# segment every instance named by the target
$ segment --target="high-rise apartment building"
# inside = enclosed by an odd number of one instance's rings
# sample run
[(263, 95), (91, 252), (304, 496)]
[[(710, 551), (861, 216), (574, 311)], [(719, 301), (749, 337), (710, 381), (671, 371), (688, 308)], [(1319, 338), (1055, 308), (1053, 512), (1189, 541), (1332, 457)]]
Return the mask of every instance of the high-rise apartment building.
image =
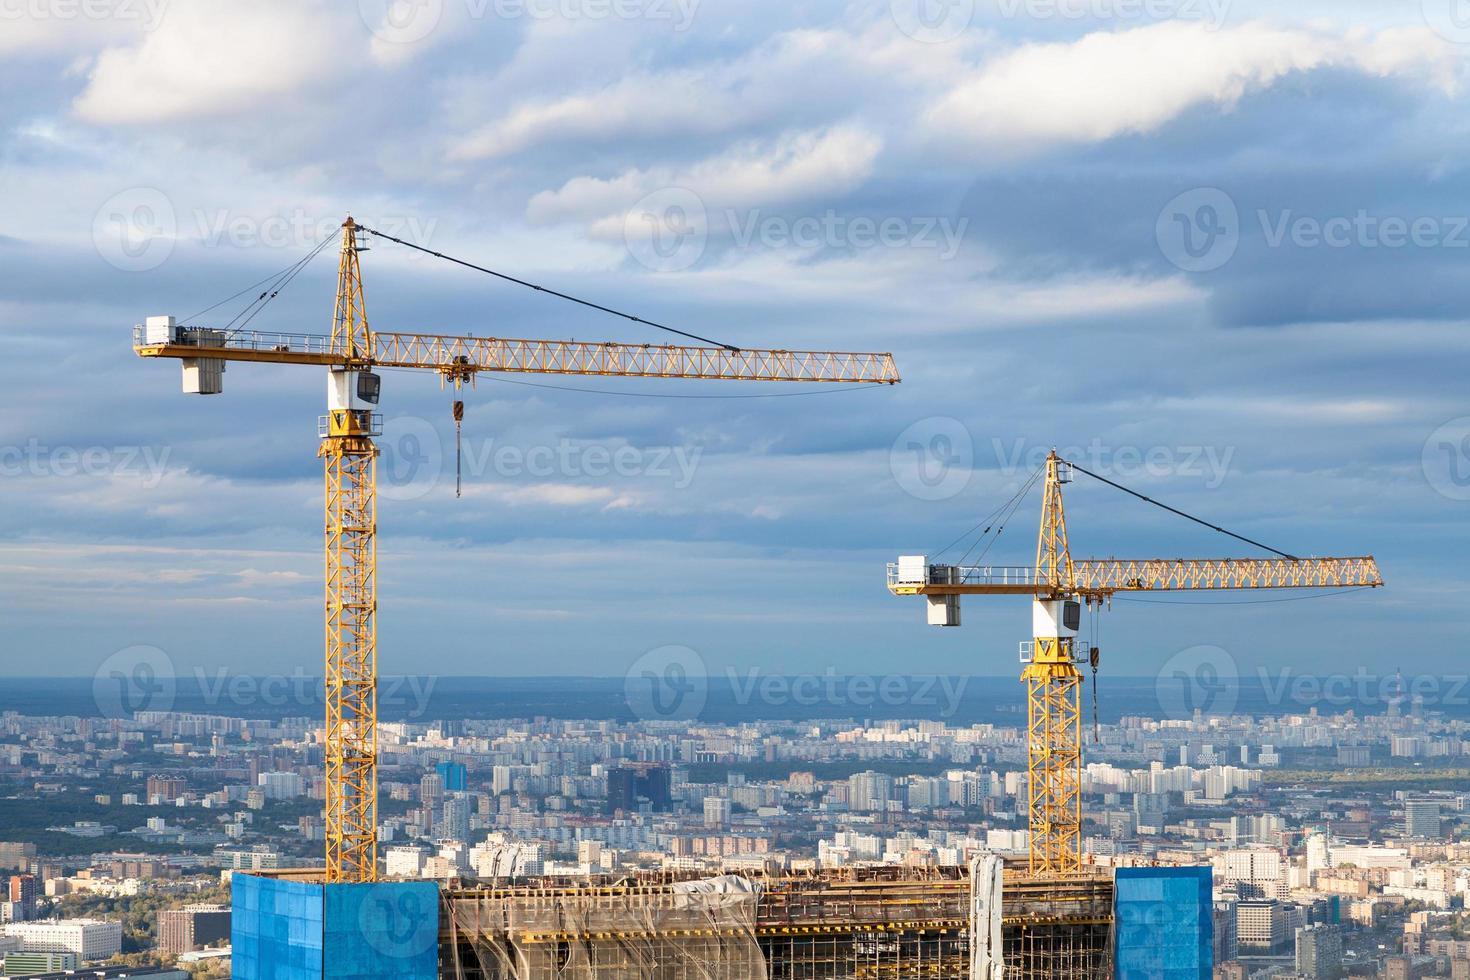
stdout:
[(1324, 923), (1315, 923), (1296, 929), (1295, 969), (1297, 973), (1308, 980), (1331, 980), (1339, 975), (1343, 961), (1343, 943), (1340, 929), (1335, 925)]

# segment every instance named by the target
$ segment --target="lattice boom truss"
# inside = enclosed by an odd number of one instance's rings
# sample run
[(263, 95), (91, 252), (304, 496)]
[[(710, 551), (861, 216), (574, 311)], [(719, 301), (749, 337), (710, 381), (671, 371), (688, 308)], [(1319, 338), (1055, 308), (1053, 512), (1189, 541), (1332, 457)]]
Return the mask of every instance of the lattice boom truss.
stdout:
[(1122, 560), (1079, 559), (1074, 562), (1077, 588), (1080, 593), (1113, 591), (1349, 587), (1382, 585), (1382, 580), (1374, 559), (1370, 557), (1348, 558), (1258, 559)]
[[(970, 881), (965, 868), (833, 870), (802, 877), (736, 877), (696, 880), (683, 876), (651, 876), (598, 884), (546, 881), (538, 885), (446, 891), (441, 936), (441, 976), (464, 980), (843, 980), (967, 977), (970, 964)], [(1086, 872), (1056, 877), (1019, 876), (1006, 878), (1003, 923), (1007, 980), (1097, 980), (1109, 976), (1112, 884), (1108, 875)]]
[[(477, 371), (605, 376), (782, 381), (896, 383), (901, 379), (891, 354), (877, 353), (721, 348), (717, 347), (512, 339), (373, 331), (370, 339), (371, 353), (366, 359), (377, 366), (473, 373)], [(135, 352), (144, 357), (198, 357), (205, 353), (223, 360), (343, 366), (349, 361), (344, 342), (321, 335), (234, 331), (221, 341), (197, 339), (188, 343), (146, 344), (139, 333), (135, 338)]]
[(566, 374), (795, 381), (868, 382), (896, 382), (899, 374), (888, 354), (765, 350), (734, 350), (710, 347), (451, 337), (400, 333), (376, 333), (374, 361), (384, 366), (466, 366), (473, 370)]

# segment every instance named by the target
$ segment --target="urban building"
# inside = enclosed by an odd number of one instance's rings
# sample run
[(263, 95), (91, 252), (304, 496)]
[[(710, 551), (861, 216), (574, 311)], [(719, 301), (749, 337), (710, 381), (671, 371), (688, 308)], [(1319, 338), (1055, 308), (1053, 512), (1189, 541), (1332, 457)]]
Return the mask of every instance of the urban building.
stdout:
[(1284, 949), (1291, 935), (1288, 925), (1288, 917), (1282, 904), (1273, 900), (1240, 901), (1236, 907), (1236, 922), (1237, 942), (1241, 953), (1271, 953)]
[(8, 901), (11, 906), (9, 921), (24, 921), (34, 918), (41, 891), (35, 876), (29, 874), (13, 875), (9, 880)]
[(21, 977), (54, 972), (75, 971), (79, 965), (77, 955), (69, 952), (9, 952), (3, 956), (3, 970), (7, 977)]
[(437, 806), (442, 799), (445, 791), (443, 779), (438, 772), (425, 774), (420, 780), (419, 791), (420, 800), (427, 806)]
[(444, 792), (466, 792), (468, 788), (468, 778), (466, 765), (450, 761), (442, 761), (436, 764), (436, 773), (440, 779), (440, 784)]
[(267, 800), (284, 800), (295, 799), (305, 795), (306, 790), (304, 778), (298, 773), (289, 771), (273, 771), (259, 774), (257, 783)]
[(186, 781), (180, 777), (155, 775), (148, 778), (146, 786), (147, 799), (151, 802), (171, 803), (183, 795), (186, 788)]
[(1221, 963), (1235, 960), (1238, 954), (1237, 921), (1237, 910), (1235, 901), (1214, 902), (1213, 912), (1214, 924), (1213, 934), (1214, 948), (1214, 962)]
[(31, 862), (37, 857), (36, 845), (32, 843), (0, 842), (0, 870), (10, 870), (29, 871)]
[(717, 796), (706, 796), (703, 802), (704, 823), (705, 827), (713, 829), (723, 828), (729, 826), (731, 815), (731, 804), (728, 799)]
[(79, 961), (86, 962), (109, 958), (122, 950), (122, 926), (119, 922), (88, 919), (71, 919), (54, 921), (14, 923), (5, 926), (5, 935), (20, 940), (22, 952), (69, 952), (76, 955)]
[(425, 866), (426, 852), (424, 848), (417, 846), (395, 846), (387, 849), (385, 853), (385, 875), (390, 878), (417, 878), (421, 876)]
[(1216, 861), (1222, 882), (1228, 885), (1234, 885), (1239, 896), (1244, 899), (1273, 899), (1281, 897), (1283, 882), (1283, 863), (1280, 851), (1271, 847), (1248, 847), (1224, 852)]
[(893, 797), (894, 783), (893, 777), (887, 774), (873, 771), (865, 771), (851, 776), (848, 780), (848, 807), (855, 812), (886, 812)]
[(654, 812), (666, 812), (672, 808), (671, 773), (669, 765), (654, 763), (631, 763), (607, 770), (607, 799), (606, 810), (609, 814), (619, 812), (637, 812), (641, 803), (647, 803)]
[(1438, 840), (1442, 836), (1441, 801), (1426, 799), (1410, 799), (1404, 803), (1405, 825), (1405, 837)]
[(1315, 923), (1296, 929), (1295, 967), (1298, 974), (1307, 980), (1332, 980), (1340, 974), (1343, 961), (1343, 946), (1341, 930), (1338, 926), (1325, 923)]
[(471, 814), (472, 800), (464, 792), (454, 792), (447, 795), (443, 802), (442, 809), (443, 814), (438, 836), (445, 839), (469, 844), (471, 833)]
[(175, 956), (182, 953), (191, 952), (227, 940), (230, 933), (230, 909), (216, 905), (191, 905), (181, 909), (159, 910), (157, 918), (158, 947), (160, 954)]

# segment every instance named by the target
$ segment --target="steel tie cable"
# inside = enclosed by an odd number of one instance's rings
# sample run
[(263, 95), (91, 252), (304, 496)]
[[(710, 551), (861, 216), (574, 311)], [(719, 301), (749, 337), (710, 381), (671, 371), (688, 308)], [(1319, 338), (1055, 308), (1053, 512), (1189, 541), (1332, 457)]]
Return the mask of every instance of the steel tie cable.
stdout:
[(365, 226), (359, 226), (365, 232), (455, 264), (490, 275), (515, 284), (628, 320), (719, 347), (732, 352), (740, 352), (741, 348), (671, 327), (537, 284), (460, 259), (445, 254)]

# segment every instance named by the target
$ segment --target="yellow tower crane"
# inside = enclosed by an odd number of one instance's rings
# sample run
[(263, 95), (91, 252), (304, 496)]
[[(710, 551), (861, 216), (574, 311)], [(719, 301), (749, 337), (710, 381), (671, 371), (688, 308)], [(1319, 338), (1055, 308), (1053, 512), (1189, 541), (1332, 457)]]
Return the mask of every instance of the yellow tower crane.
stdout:
[[(219, 394), (226, 361), (318, 366), (328, 369), (327, 413), (318, 423), (325, 474), (325, 653), (326, 879), (330, 882), (371, 882), (377, 875), (377, 753), (376, 436), (381, 434), (379, 367), (425, 369), (458, 388), (481, 372), (763, 381), (896, 383), (900, 380), (891, 354), (747, 349), (724, 345), (694, 346), (548, 341), (372, 331), (366, 317), (359, 253), (367, 249), (360, 235), (369, 234), (427, 250), (358, 224), (349, 216), (342, 226), (338, 281), (331, 336), (196, 327), (178, 323), (171, 316), (151, 316), (134, 331), (134, 351), (142, 357), (181, 359), (185, 393)], [(429, 254), (565, 299), (700, 340), (704, 340), (436, 253)], [(275, 295), (269, 286), (258, 302)]]
[[(925, 556), (903, 556), (888, 566), (888, 587), (893, 594), (927, 596), (930, 625), (959, 626), (961, 595), (1031, 595), (1034, 639), (1021, 645), (1027, 704), (1029, 870), (1034, 874), (1064, 874), (1081, 868), (1081, 664), (1091, 660), (1075, 649), (1083, 603), (1098, 607), (1118, 592), (1376, 587), (1383, 584), (1374, 558), (1300, 558), (1277, 551), (1279, 557), (1259, 559), (1072, 559), (1068, 539), (1061, 487), (1072, 481), (1074, 469), (1159, 506), (1165, 506), (1066, 461), (1053, 451), (1045, 461), (1041, 523), (1034, 565), (1021, 567), (930, 564)], [(1275, 550), (1166, 506), (1169, 511), (1270, 551)]]

